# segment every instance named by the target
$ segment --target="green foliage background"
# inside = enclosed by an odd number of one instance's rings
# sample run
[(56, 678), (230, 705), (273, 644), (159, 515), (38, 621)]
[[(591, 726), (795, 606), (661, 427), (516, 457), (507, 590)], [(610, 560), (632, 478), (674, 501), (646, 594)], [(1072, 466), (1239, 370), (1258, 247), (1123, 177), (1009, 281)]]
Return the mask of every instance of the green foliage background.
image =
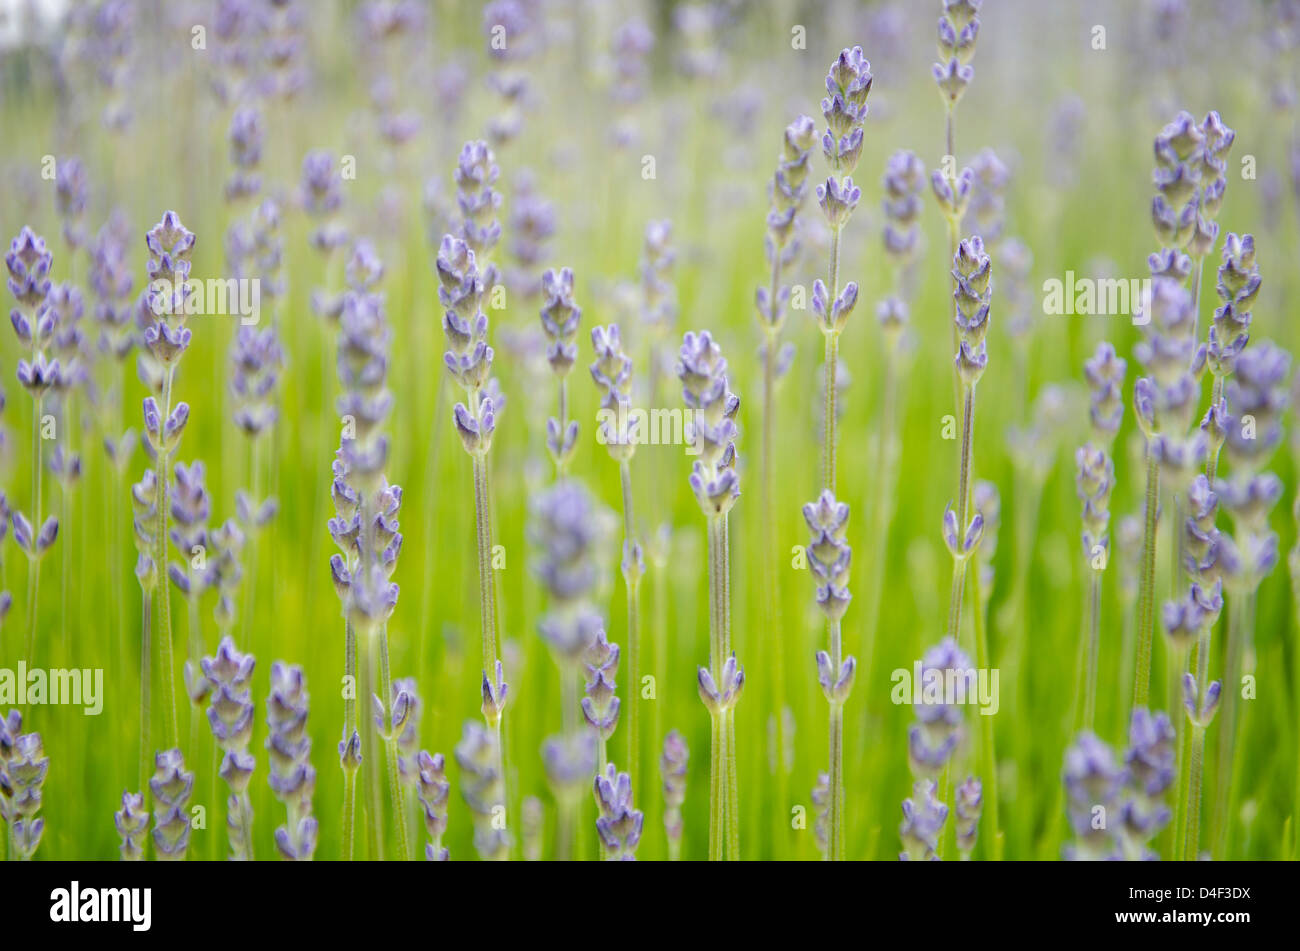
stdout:
[[(943, 108), (929, 75), (939, 2), (898, 4), (898, 35), (882, 32), (878, 3), (737, 3), (716, 38), (726, 62), (717, 78), (686, 79), (673, 70), (672, 4), (558, 5), (556, 38), (529, 66), (535, 84), (522, 138), (498, 151), (509, 219), (514, 175), (527, 164), (561, 225), (547, 262), (575, 268), (583, 311), (582, 357), (569, 386), (582, 434), (572, 470), (613, 510), (620, 504), (617, 467), (594, 440), (596, 395), (586, 373), (591, 325), (619, 320), (644, 380), (647, 341), (621, 285), (635, 282), (646, 222), (673, 221), (680, 331), (710, 328), (721, 341), (740, 398), (742, 497), (731, 517), (734, 641), (748, 678), (737, 716), (743, 856), (815, 859), (809, 792), (827, 757), (826, 712), (812, 661), (824, 638), (807, 573), (792, 568), (791, 547), (807, 542), (799, 507), (818, 490), (821, 339), (807, 313), (793, 312), (784, 335), (798, 350), (777, 400), (775, 506), (758, 507), (761, 365), (752, 295), (767, 276), (762, 247), (766, 193), (785, 125), (800, 112), (818, 117), (826, 66), (843, 45), (862, 44), (876, 74), (859, 178), (865, 198), (845, 237), (842, 273), (862, 284), (861, 302), (841, 342), (849, 376), (841, 430), (840, 496), (851, 505), (855, 600), (845, 619), (845, 645), (863, 664), (846, 712), (847, 852), (851, 858), (896, 858), (901, 801), (912, 790), (905, 745), (912, 711), (889, 702), (890, 676), (942, 637), (950, 569), (939, 526), (956, 484), (957, 443), (942, 439), (943, 417), (952, 412), (949, 291), (943, 222), (927, 194), (908, 359), (902, 371), (898, 509), (883, 546), (866, 537), (876, 480), (883, 349), (873, 310), (891, 280), (881, 245), (880, 172), (893, 150), (910, 147), (933, 169), (943, 152)], [(1131, 398), (1137, 330), (1121, 317), (1046, 317), (1036, 308), (1043, 280), (1076, 274), (1141, 278), (1156, 243), (1149, 221), (1151, 138), (1177, 109), (1218, 110), (1237, 131), (1221, 227), (1256, 234), (1264, 282), (1251, 335), (1294, 348), (1300, 180), (1292, 179), (1297, 117), (1270, 94), (1294, 78), (1296, 51), (1269, 49), (1260, 38), (1280, 23), (1271, 4), (1198, 2), (1170, 47), (1153, 46), (1149, 4), (989, 2), (985, 4), (975, 80), (957, 115), (958, 163), (989, 145), (1012, 167), (1006, 228), (1032, 248), (1033, 333), (1018, 354), (1002, 322), (997, 248), (989, 369), (979, 386), (974, 471), (1000, 488), (1004, 510), (988, 630), (1003, 689), (995, 721), (1007, 858), (1057, 858), (1067, 837), (1058, 777), (1069, 734), (1086, 581), (1071, 453), (1086, 435), (1081, 363), (1105, 337), (1131, 362), (1124, 396)], [(303, 153), (314, 147), (357, 156), (357, 179), (346, 183), (346, 223), (379, 247), (394, 343), (391, 481), (403, 485), (401, 597), (389, 628), (394, 676), (416, 676), (423, 701), (421, 746), (446, 753), (454, 791), (447, 843), (455, 860), (474, 855), (452, 752), (465, 721), (480, 715), (471, 469), (439, 400), (443, 338), (421, 189), (433, 178), (444, 208), (455, 207), (451, 170), (462, 142), (479, 136), (499, 103), (483, 85), (488, 65), (478, 4), (437, 2), (426, 54), (407, 64), (399, 95), (425, 125), (390, 170), (365, 100), (372, 69), (354, 35), (350, 3), (312, 3), (306, 23), (314, 82), (293, 105), (270, 108), (264, 174), (272, 194), (295, 182)], [(115, 136), (97, 121), (102, 97), (90, 75), (70, 92), (55, 85), (50, 57), (34, 45), (2, 53), (0, 232), (31, 223), (55, 249), (55, 280), (86, 281), (86, 259), (63, 246), (41, 156), (81, 155), (92, 176), (91, 228), (120, 205), (140, 235), (171, 207), (198, 236), (194, 276), (222, 275), (228, 111), (207, 92), (208, 54), (190, 49), (189, 6), (210, 20), (210, 4), (167, 4), (168, 14), (140, 19), (132, 128)], [(303, 664), (311, 691), (321, 859), (339, 856), (342, 621), (328, 575), (328, 483), (337, 434), (331, 330), (309, 311), (309, 291), (326, 277), (296, 209), (284, 226), (289, 295), (277, 317), (288, 355), (274, 445), (281, 511), (262, 544), (246, 644), (257, 657), (254, 800), (256, 855), (266, 859), (283, 812), (266, 785), (264, 702), (273, 659)], [(108, 696), (102, 717), (52, 705), (29, 710), (25, 728), (41, 731), (50, 760), (40, 858), (116, 858), (113, 816), (123, 789), (137, 789), (139, 596), (129, 533), (129, 497), (100, 450), (101, 415), (88, 413), (76, 440), (86, 465), (42, 580), (37, 665), (105, 668)], [(511, 703), (507, 717), (508, 813), (517, 846), (521, 797), (546, 803), (547, 855), (555, 819), (538, 748), (560, 725), (557, 671), (535, 629), (545, 600), (529, 570), (528, 501), (553, 478), (542, 440), (554, 383), (507, 345), (508, 332), (537, 326), (536, 308), (515, 300), (489, 316), (507, 405), (492, 452), (495, 534), (507, 557), (497, 579)], [(679, 447), (644, 446), (633, 459), (633, 477), (643, 533), (671, 524), (671, 553), (645, 582), (646, 669), (656, 677), (656, 699), (641, 701), (645, 729), (635, 797), (647, 816), (640, 858), (665, 856), (658, 754), (666, 730), (680, 729), (691, 748), (684, 855), (706, 856), (709, 722), (694, 681), (708, 649), (704, 524), (686, 482), (690, 460)], [(1258, 687), (1238, 739), (1242, 808), (1232, 818), (1230, 857), (1292, 857), (1300, 798), (1300, 660), (1285, 559), (1260, 588), (1256, 635)], [(207, 462), (216, 522), (232, 514), (234, 492), (247, 484), (247, 443), (230, 422), (227, 356), (234, 320), (199, 318), (175, 390), (193, 411), (177, 458)], [(624, 7), (639, 7), (658, 35), (649, 97), (636, 113), (643, 139), (633, 150), (613, 148), (604, 52)], [(1104, 583), (1098, 733), (1122, 748), (1131, 689), (1120, 648), (1135, 607), (1123, 595), (1133, 553), (1117, 543)], [(11, 375), (21, 347), (5, 333), (5, 491), (14, 507), (29, 507), (31, 405)], [(1008, 431), (1032, 421), (1036, 397), (1062, 383), (1071, 409), (1043, 441), (1050, 471), (1039, 495), (1008, 454)], [(214, 755), (205, 722), (197, 750), (185, 749), (208, 826), (194, 833), (192, 856), (224, 855), (224, 790), (213, 798)], [(1141, 506), (1142, 451), (1129, 406), (1116, 450), (1115, 522)], [(5, 542), (5, 580), (16, 601), (0, 635), (0, 665), (14, 667), (22, 651), (26, 570), (17, 548)], [(781, 664), (796, 736), (788, 774), (773, 759), (774, 668)], [(1077, 150), (1064, 159), (1052, 149), (1053, 113), (1064, 96), (1079, 96), (1087, 112)], [(1295, 439), (1273, 461), (1288, 490), (1272, 518), (1284, 554), (1294, 542)], [(827, 261), (815, 201), (808, 201), (804, 254), (787, 279), (810, 288)], [(432, 71), (455, 60), (470, 70), (464, 101), (453, 115), (437, 97)], [(778, 614), (766, 612), (759, 545), (767, 521), (778, 540)], [(624, 640), (624, 596), (614, 549), (603, 600), (612, 641)], [(1157, 633), (1152, 702), (1176, 714), (1162, 634)], [(873, 644), (865, 612), (872, 559), (883, 560), (882, 612)], [(129, 367), (120, 423), (138, 429), (142, 390)], [(184, 602), (174, 599), (178, 676), (186, 641)], [(584, 854), (595, 857), (594, 804), (584, 799)], [(1167, 535), (1161, 533), (1159, 597), (1171, 591)], [(1209, 731), (1210, 796), (1220, 742), (1217, 725)], [(210, 603), (204, 602), (204, 643), (215, 649)], [(807, 50), (791, 49), (792, 25), (806, 26)], [(627, 736), (621, 726), (610, 753), (622, 766)], [(113, 539), (113, 508), (122, 509), (128, 533)], [(1222, 676), (1221, 621), (1210, 675)], [(809, 811), (808, 830), (791, 828), (796, 805)], [(1092, 49), (1093, 25), (1106, 26), (1106, 50)], [(1257, 178), (1241, 178), (1245, 155), (1256, 158)], [(137, 245), (137, 288), (144, 279), (144, 240)], [(656, 178), (642, 178), (644, 154), (654, 155)], [(139, 453), (127, 472), (134, 482), (146, 463)], [(662, 405), (680, 405), (674, 380)], [(631, 702), (623, 663), (618, 691)]]

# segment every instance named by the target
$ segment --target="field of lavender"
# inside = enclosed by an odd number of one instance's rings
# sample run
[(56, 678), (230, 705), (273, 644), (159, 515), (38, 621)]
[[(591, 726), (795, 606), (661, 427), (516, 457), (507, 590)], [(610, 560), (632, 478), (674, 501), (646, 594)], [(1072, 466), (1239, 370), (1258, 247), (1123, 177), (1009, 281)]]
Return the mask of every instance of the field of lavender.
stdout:
[(0, 344), (0, 805), (7, 859), (1290, 859), (1300, 848), (1300, 546), (1295, 548), (1300, 427), (1290, 417), (1300, 275), (1300, 4), (1290, 0), (854, 0), (109, 0), (36, 3), (0, 4), (0, 208), (12, 329)]

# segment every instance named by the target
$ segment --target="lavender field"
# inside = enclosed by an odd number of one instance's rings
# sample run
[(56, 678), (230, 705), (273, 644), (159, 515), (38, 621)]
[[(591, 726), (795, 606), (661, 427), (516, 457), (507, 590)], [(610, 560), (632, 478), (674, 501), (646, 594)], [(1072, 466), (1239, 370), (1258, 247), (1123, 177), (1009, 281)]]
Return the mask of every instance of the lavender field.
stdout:
[(0, 4), (0, 212), (11, 326), (0, 340), (0, 811), (7, 860), (712, 860), (1291, 859), (1300, 851), (1300, 428), (1291, 353), (1300, 343), (1300, 2), (1254, 0), (755, 0), (10, 0)]

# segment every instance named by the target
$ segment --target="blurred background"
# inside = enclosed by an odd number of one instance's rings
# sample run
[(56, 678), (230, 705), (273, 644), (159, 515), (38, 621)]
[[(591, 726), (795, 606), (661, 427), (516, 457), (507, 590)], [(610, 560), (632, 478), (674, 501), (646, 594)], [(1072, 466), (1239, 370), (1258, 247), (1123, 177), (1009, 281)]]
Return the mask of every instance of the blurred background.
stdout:
[[(447, 844), (454, 860), (475, 854), (452, 749), (480, 707), (472, 471), (449, 420), (434, 252), (460, 219), (453, 170), (465, 141), (488, 138), (499, 163), (505, 308), (488, 312), (505, 400), (492, 455), (501, 639), (512, 699), (506, 725), (508, 811), (518, 858), (531, 840), (553, 855), (554, 807), (539, 749), (561, 726), (557, 669), (536, 629), (546, 599), (530, 569), (528, 502), (554, 479), (543, 436), (555, 400), (537, 309), (540, 270), (571, 265), (583, 316), (569, 398), (581, 432), (571, 472), (617, 513), (619, 469), (594, 437), (599, 396), (588, 375), (590, 327), (618, 321), (634, 363), (636, 405), (680, 406), (671, 364), (682, 331), (710, 329), (726, 354), (739, 411), (742, 496), (731, 515), (733, 631), (747, 686), (736, 713), (744, 858), (816, 858), (811, 791), (827, 760), (826, 708), (813, 664), (826, 632), (791, 548), (808, 543), (800, 507), (820, 490), (822, 340), (809, 313), (792, 308), (782, 339), (795, 347), (775, 400), (774, 497), (766, 511), (757, 492), (762, 374), (754, 293), (769, 277), (764, 245), (768, 192), (786, 125), (802, 114), (819, 118), (827, 68), (842, 47), (862, 46), (875, 76), (857, 181), (865, 194), (842, 239), (841, 277), (860, 282), (860, 304), (841, 340), (840, 498), (850, 504), (855, 600), (844, 620), (845, 649), (859, 655), (859, 680), (845, 712), (848, 857), (896, 859), (901, 802), (913, 789), (906, 748), (912, 710), (890, 702), (891, 670), (907, 668), (944, 635), (950, 564), (940, 520), (955, 491), (957, 444), (943, 436), (952, 407), (948, 235), (928, 186), (923, 196), (920, 251), (907, 276), (912, 317), (897, 358), (897, 492), (888, 529), (868, 534), (884, 464), (878, 449), (887, 348), (873, 310), (896, 280), (882, 243), (881, 175), (891, 154), (908, 148), (932, 171), (945, 155), (945, 107), (930, 73), (941, 2), (663, 2), (544, 0), (508, 4), (510, 48), (492, 53), (502, 6), (472, 2), (7, 2), (0, 6), (0, 229), (7, 238), (29, 224), (54, 252), (53, 278), (84, 290), (88, 379), (70, 412), (80, 478), (47, 480), (46, 508), (63, 522), (57, 547), (45, 560), (37, 627), (43, 666), (103, 667), (108, 697), (99, 718), (65, 705), (30, 708), (24, 728), (41, 732), (50, 761), (40, 858), (116, 858), (119, 794), (138, 787), (140, 595), (130, 534), (130, 488), (149, 463), (138, 446), (117, 465), (100, 444), (141, 426), (135, 352), (116, 357), (99, 343), (91, 265), (102, 228), (127, 232), (133, 300), (145, 283), (145, 231), (171, 208), (196, 235), (194, 277), (260, 276), (244, 230), (263, 197), (282, 208), (283, 294), (269, 306), (285, 354), (264, 466), (280, 510), (262, 534), (236, 622), (254, 656), (256, 854), (268, 858), (282, 811), (265, 783), (264, 704), (272, 660), (302, 664), (310, 689), (321, 859), (339, 856), (342, 619), (328, 571), (331, 461), (338, 444), (333, 325), (313, 311), (312, 292), (342, 290), (344, 253), (320, 254), (310, 236), (327, 222), (375, 245), (393, 340), (390, 480), (404, 487), (398, 605), (388, 626), (393, 675), (418, 681), (418, 747), (446, 752), (453, 791)], [(1089, 426), (1081, 365), (1104, 338), (1131, 362), (1124, 398), (1130, 404), (1139, 331), (1127, 317), (1044, 314), (1044, 280), (1147, 277), (1146, 256), (1160, 247), (1151, 225), (1153, 138), (1178, 112), (1218, 110), (1236, 133), (1219, 222), (1224, 232), (1254, 233), (1263, 280), (1251, 336), (1294, 348), (1300, 225), (1300, 7), (1293, 3), (1210, 0), (988, 1), (983, 5), (974, 79), (956, 115), (955, 161), (977, 171), (976, 197), (962, 233), (981, 233), (994, 263), (994, 304), (975, 432), (975, 475), (996, 485), (1002, 501), (988, 608), (991, 663), (1002, 672), (995, 726), (1006, 858), (1059, 858), (1069, 836), (1059, 782), (1071, 724), (1087, 580), (1072, 459)], [(654, 700), (644, 699), (636, 802), (646, 815), (640, 858), (666, 856), (658, 759), (667, 730), (680, 730), (690, 748), (683, 857), (707, 855), (709, 721), (695, 684), (708, 652), (704, 523), (687, 483), (691, 459), (680, 446), (642, 446), (632, 464), (641, 536), (649, 540), (642, 667), (655, 677)], [(1255, 639), (1257, 688), (1237, 740), (1240, 791), (1230, 823), (1230, 857), (1293, 857), (1300, 796), (1300, 651), (1285, 557), (1259, 589)], [(199, 317), (175, 386), (192, 413), (176, 458), (205, 461), (213, 524), (236, 515), (236, 491), (250, 488), (251, 444), (233, 420), (230, 355), (236, 320)], [(1121, 750), (1127, 739), (1138, 544), (1123, 524), (1142, 512), (1143, 441), (1128, 406), (1115, 451), (1111, 570), (1103, 586), (1098, 735)], [(7, 369), (0, 482), (13, 507), (30, 499), (31, 403)], [(644, 318), (647, 226), (671, 222), (672, 330), (658, 335)], [(265, 117), (257, 196), (233, 194), (232, 115), (253, 103)], [(223, 810), (206, 738), (191, 766), (208, 828), (193, 833), (192, 857), (224, 855)], [(784, 279), (806, 289), (826, 273), (829, 233), (811, 196), (798, 217), (799, 254)], [(324, 218), (307, 213), (300, 185), (304, 156), (319, 149), (341, 168), (341, 207)], [(7, 540), (2, 557), (14, 607), (0, 632), (0, 666), (16, 667), (24, 639), (26, 565)], [(1271, 463), (1287, 489), (1271, 520), (1284, 557), (1294, 543), (1295, 426)], [(613, 544), (600, 600), (612, 641), (623, 640), (625, 596)], [(1152, 704), (1182, 717), (1163, 634), (1156, 633)], [(60, 204), (57, 169), (75, 157), (84, 169), (84, 199)], [(774, 614), (768, 606), (760, 546), (770, 527), (778, 568)], [(178, 671), (186, 652), (185, 603), (172, 595)], [(595, 857), (595, 806), (584, 796), (581, 847)], [(204, 649), (217, 646), (212, 597), (202, 600)], [(1171, 558), (1159, 558), (1160, 600), (1176, 588)], [(519, 826), (528, 798), (540, 804), (540, 834)], [(26, 349), (6, 331), (0, 353), (10, 369)], [(812, 182), (827, 175), (820, 149), (813, 149)], [(1210, 676), (1222, 676), (1218, 630)], [(181, 737), (192, 713), (181, 695)]]

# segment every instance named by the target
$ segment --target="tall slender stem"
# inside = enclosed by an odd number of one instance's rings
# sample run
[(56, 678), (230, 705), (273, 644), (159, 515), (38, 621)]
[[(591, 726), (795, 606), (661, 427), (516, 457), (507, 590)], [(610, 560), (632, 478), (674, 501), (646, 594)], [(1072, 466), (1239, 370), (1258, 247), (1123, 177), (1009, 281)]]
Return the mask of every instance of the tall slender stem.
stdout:
[(32, 471), (33, 501), (32, 528), (32, 550), (29, 554), (28, 597), (28, 626), (26, 652), (26, 663), (29, 668), (33, 665), (38, 608), (41, 554), (35, 546), (42, 527), (42, 481), (43, 477), (41, 423), (41, 397), (35, 397), (34, 402)]
[(476, 454), (473, 461), (478, 562), (483, 672), (489, 677), (493, 676), (497, 654), (496, 643), (494, 591), (491, 564), (491, 536), (488, 474), (486, 458)]
[[(844, 788), (843, 765), (843, 704), (837, 701), (831, 701), (829, 716), (829, 759), (830, 801), (828, 811), (828, 838), (827, 859), (833, 861), (842, 861), (844, 857)], [(837, 618), (828, 620), (828, 629), (832, 675), (837, 676), (843, 662), (841, 621)]]
[(1083, 728), (1090, 731), (1094, 730), (1098, 673), (1100, 631), (1101, 575), (1099, 570), (1091, 569), (1087, 610), (1088, 624), (1087, 652), (1085, 662), (1085, 688), (1083, 712)]
[[(727, 852), (729, 861), (737, 861), (740, 857), (740, 840), (738, 794), (738, 771), (736, 751), (735, 714), (735, 698), (725, 715), (726, 744), (727, 819), (728, 827)], [(721, 602), (719, 613), (721, 622), (722, 656), (720, 663), (724, 663), (733, 652), (731, 625), (729, 519), (725, 513), (721, 516), (718, 542), (719, 574), (721, 585)]]
[[(777, 567), (777, 532), (774, 518), (769, 517), (762, 519), (762, 566), (768, 636), (764, 639), (769, 652), (767, 669), (770, 673), (772, 686), (772, 713), (776, 726), (773, 732), (773, 762), (775, 767), (778, 809), (774, 810), (774, 828), (781, 831), (786, 827), (784, 817), (788, 799), (788, 775), (786, 769), (785, 731), (781, 722), (786, 705), (786, 694), (783, 634), (780, 619), (779, 573)], [(763, 364), (763, 427), (761, 448), (760, 507), (764, 513), (774, 513), (773, 433), (775, 422), (775, 369), (778, 336), (765, 321), (765, 342)], [(773, 255), (772, 281), (770, 291), (774, 312), (779, 291), (780, 253)]]
[[(959, 546), (964, 545), (964, 535), (968, 522), (968, 507), (973, 459), (973, 440), (975, 388), (973, 384), (963, 384), (962, 438), (957, 501), (957, 539)], [(963, 592), (970, 553), (962, 551), (954, 556), (954, 572), (951, 592), (947, 634), (955, 640), (959, 639)]]
[[(1207, 457), (1205, 474), (1211, 489), (1213, 489), (1216, 476), (1220, 447), (1216, 444)], [(1222, 397), (1224, 385), (1224, 378), (1216, 374), (1213, 381), (1211, 400), (1211, 412), (1218, 405)]]
[[(160, 660), (163, 670), (163, 684), (168, 743), (169, 748), (179, 747), (179, 735), (177, 715), (169, 582), (167, 571), (167, 547), (168, 480), (167, 465), (170, 454), (165, 448), (156, 453), (156, 481), (158, 529), (155, 540), (155, 590), (159, 604), (160, 626), (159, 632)], [(175, 369), (173, 365), (165, 373), (163, 391), (163, 411), (159, 422), (160, 434), (165, 433), (165, 426), (172, 409), (172, 390)]]
[(624, 459), (620, 461), (624, 521), (625, 553), (624, 576), (627, 588), (627, 630), (629, 671), (628, 684), (628, 773), (634, 790), (639, 788), (638, 782), (640, 759), (640, 669), (639, 616), (639, 595), (641, 575), (641, 563), (632, 553), (636, 545), (632, 487), (629, 460)]
[(409, 859), (410, 853), (404, 790), (399, 779), (397, 760), (398, 752), (395, 738), (392, 733), (393, 698), (387, 634), (387, 625), (379, 625), (378, 636), (378, 646), (380, 665), (380, 685), (385, 721), (385, 740), (389, 791), (396, 822), (398, 838), (398, 854), (403, 861)]
[(139, 769), (139, 788), (148, 795), (147, 781), (151, 774), (152, 752), (150, 745), (150, 738), (152, 715), (151, 684), (151, 635), (152, 597), (149, 592), (142, 590), (141, 623), (140, 728)]
[(1148, 706), (1153, 629), (1154, 622), (1157, 509), (1159, 493), (1159, 470), (1156, 458), (1148, 441), (1145, 501), (1145, 520), (1137, 638), (1137, 654), (1133, 700), (1133, 707), (1144, 707)]
[[(982, 736), (981, 753), (981, 770), (983, 774), (986, 799), (985, 811), (991, 825), (985, 841), (992, 841), (991, 855), (996, 862), (1002, 859), (1004, 841), (1000, 825), (999, 792), (993, 721), (993, 716), (979, 715)], [(974, 617), (976, 649), (976, 666), (982, 670), (991, 669), (992, 665), (988, 644), (986, 618), (988, 606), (978, 570), (972, 580), (974, 595)]]
[(369, 715), (370, 699), (374, 694), (376, 685), (376, 634), (373, 626), (367, 624), (358, 633), (360, 641), (359, 657), (361, 670), (361, 685), (362, 717), (364, 725), (364, 755), (370, 757), (368, 765), (363, 767), (368, 813), (367, 820), (371, 860), (383, 860), (385, 841), (382, 796), (382, 784), (377, 757), (377, 733), (373, 717)]
[[(356, 729), (357, 649), (356, 633), (352, 622), (349, 618), (345, 623), (345, 677), (352, 689), (344, 698), (344, 713), (343, 744), (349, 744)], [(356, 769), (344, 758), (343, 765), (345, 780), (342, 819), (342, 835), (345, 861), (351, 861), (355, 854), (355, 799)]]

